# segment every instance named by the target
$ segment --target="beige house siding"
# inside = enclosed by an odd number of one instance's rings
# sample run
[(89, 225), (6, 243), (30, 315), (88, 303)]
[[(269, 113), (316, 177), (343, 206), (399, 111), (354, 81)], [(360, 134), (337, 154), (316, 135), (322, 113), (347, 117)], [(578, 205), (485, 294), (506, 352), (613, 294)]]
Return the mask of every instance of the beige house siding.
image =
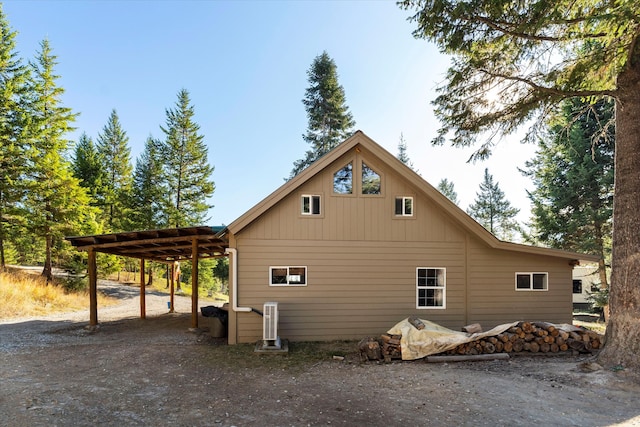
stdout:
[[(260, 309), (265, 301), (278, 301), (280, 313), (279, 331), (281, 336), (293, 341), (310, 340), (351, 339), (384, 332), (407, 316), (416, 315), (443, 324), (460, 326), (465, 310), (463, 243), (434, 243), (419, 242), (407, 244), (396, 242), (295, 241), (243, 239), (238, 239), (239, 279), (238, 305)], [(431, 267), (446, 268), (446, 309), (416, 309), (416, 267)], [(269, 266), (307, 266), (307, 286), (269, 287)], [(252, 342), (262, 337), (262, 318), (254, 313), (241, 313), (238, 317), (238, 342)]]
[[(511, 252), (503, 250), (487, 250), (486, 246), (476, 240), (469, 247), (469, 274), (471, 278), (468, 289), (469, 300), (474, 302), (469, 306), (469, 323), (478, 322), (486, 328), (492, 327), (509, 319), (516, 320), (547, 321), (557, 323), (572, 323), (572, 266), (565, 260), (552, 257)], [(548, 272), (548, 291), (524, 291), (515, 289), (515, 272)]]

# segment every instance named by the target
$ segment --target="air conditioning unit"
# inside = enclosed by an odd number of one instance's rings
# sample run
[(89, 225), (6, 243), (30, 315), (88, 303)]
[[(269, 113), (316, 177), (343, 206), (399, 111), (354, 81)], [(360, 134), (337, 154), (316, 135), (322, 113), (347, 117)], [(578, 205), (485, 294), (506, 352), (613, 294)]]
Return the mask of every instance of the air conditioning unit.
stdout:
[(279, 346), (278, 327), (278, 302), (265, 302), (263, 309), (263, 340), (265, 346)]

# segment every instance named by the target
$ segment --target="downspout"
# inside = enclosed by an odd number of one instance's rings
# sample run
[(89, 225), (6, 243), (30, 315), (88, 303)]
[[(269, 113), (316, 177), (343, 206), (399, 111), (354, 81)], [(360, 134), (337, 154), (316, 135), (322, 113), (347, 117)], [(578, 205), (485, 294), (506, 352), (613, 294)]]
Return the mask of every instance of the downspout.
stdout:
[(225, 251), (226, 254), (231, 254), (233, 257), (231, 277), (232, 295), (232, 307), (233, 311), (238, 312), (251, 312), (253, 308), (249, 307), (238, 307), (237, 302), (238, 302), (237, 289), (238, 263), (237, 249), (233, 248), (226, 248)]

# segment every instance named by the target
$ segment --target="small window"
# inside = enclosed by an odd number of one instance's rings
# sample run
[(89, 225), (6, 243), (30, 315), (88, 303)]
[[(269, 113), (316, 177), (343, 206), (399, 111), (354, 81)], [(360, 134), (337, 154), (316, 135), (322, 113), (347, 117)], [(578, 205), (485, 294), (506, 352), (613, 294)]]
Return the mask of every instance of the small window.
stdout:
[(353, 167), (351, 162), (339, 170), (334, 174), (334, 193), (339, 194), (352, 194), (353, 182)]
[(445, 308), (445, 293), (446, 271), (444, 268), (417, 268), (416, 273), (417, 295), (417, 308)]
[(413, 216), (413, 197), (395, 197), (395, 215), (400, 216)]
[(381, 179), (379, 174), (369, 167), (363, 162), (362, 165), (362, 194), (381, 194)]
[(516, 273), (516, 290), (532, 290), (536, 291), (539, 290), (548, 290), (548, 273)]
[(581, 294), (582, 292), (582, 280), (576, 279), (574, 279), (573, 282), (573, 293), (576, 294)]
[(270, 267), (270, 286), (306, 286), (306, 267)]
[(319, 195), (302, 195), (301, 200), (301, 211), (302, 215), (320, 215), (320, 199), (321, 199)]

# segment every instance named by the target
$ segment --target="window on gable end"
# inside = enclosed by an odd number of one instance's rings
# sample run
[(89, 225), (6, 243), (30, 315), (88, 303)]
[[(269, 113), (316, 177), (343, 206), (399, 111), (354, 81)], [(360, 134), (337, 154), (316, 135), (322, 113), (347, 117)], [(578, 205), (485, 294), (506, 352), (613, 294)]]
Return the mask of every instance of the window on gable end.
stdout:
[(395, 197), (395, 216), (413, 216), (413, 197)]
[(353, 190), (353, 166), (352, 161), (334, 173), (333, 181), (334, 187), (334, 193), (339, 194), (352, 194)]
[(321, 197), (318, 195), (301, 195), (301, 211), (302, 215), (320, 215), (321, 211)]
[(381, 194), (381, 178), (379, 174), (369, 167), (363, 162), (362, 165), (362, 194)]

